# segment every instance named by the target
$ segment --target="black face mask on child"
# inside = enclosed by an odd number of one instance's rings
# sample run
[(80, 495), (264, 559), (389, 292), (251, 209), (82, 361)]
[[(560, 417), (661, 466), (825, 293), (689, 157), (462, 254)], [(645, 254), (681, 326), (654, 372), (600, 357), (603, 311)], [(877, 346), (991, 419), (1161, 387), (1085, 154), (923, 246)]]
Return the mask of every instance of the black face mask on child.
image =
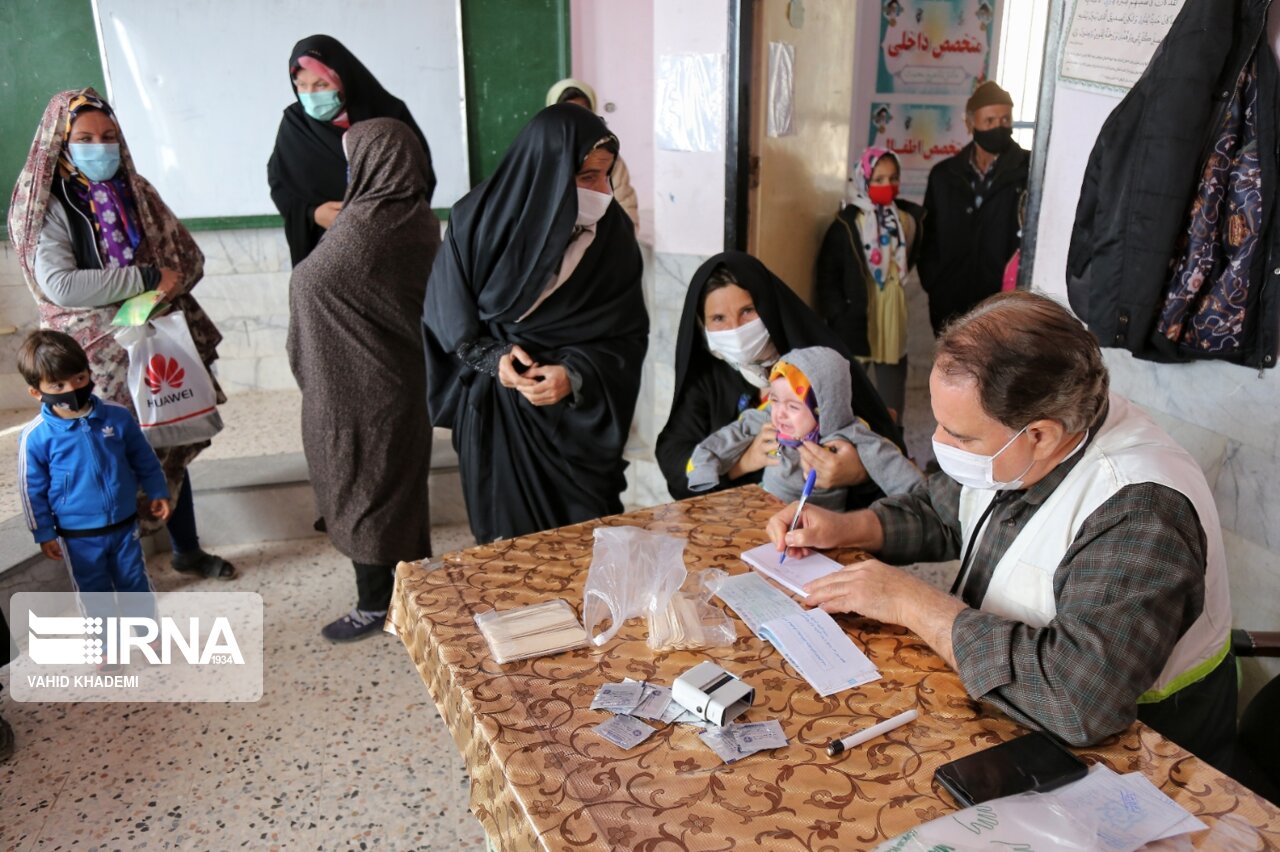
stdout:
[(41, 401), (53, 409), (64, 409), (74, 412), (82, 410), (88, 403), (95, 384), (91, 381), (84, 386), (80, 388), (60, 393), (41, 393)]

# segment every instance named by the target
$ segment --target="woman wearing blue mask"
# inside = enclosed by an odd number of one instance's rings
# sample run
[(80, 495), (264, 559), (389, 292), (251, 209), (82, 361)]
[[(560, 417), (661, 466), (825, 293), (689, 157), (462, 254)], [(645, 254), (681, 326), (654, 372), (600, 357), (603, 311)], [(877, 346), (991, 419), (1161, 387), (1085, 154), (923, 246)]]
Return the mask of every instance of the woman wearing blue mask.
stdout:
[[(127, 384), (128, 358), (112, 333), (111, 321), (123, 300), (153, 290), (185, 316), (194, 341), (206, 365), (213, 363), (221, 334), (189, 293), (203, 275), (203, 255), (190, 234), (152, 187), (136, 170), (111, 107), (91, 88), (56, 94), (46, 109), (14, 191), (9, 212), (9, 236), (38, 309), (41, 326), (64, 332), (76, 339), (88, 354), (94, 386), (100, 398), (133, 408)], [(206, 442), (156, 449), (176, 504), (167, 525), (174, 551), (173, 567), (180, 572), (227, 579), (235, 575), (233, 566), (199, 547), (187, 465), (210, 443)], [(152, 532), (163, 525), (151, 516), (144, 503), (139, 506), (142, 532)]]
[(289, 73), (296, 100), (285, 109), (268, 166), (268, 178), (272, 199), (282, 216), (293, 265), (298, 265), (313, 249), (338, 214), (347, 184), (347, 163), (342, 146), (342, 135), (356, 122), (378, 117), (396, 118), (409, 126), (422, 145), (428, 165), (428, 203), (436, 185), (427, 141), (403, 102), (385, 90), (369, 71), (340, 41), (325, 35), (313, 35), (296, 43), (290, 55)]

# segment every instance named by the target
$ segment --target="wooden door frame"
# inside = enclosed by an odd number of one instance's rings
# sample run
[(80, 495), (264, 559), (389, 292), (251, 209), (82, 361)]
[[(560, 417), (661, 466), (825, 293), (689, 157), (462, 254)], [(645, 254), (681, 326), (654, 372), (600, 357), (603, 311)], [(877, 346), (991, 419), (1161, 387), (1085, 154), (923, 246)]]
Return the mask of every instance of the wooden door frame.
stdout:
[(728, 43), (726, 77), (726, 148), (724, 249), (745, 251), (748, 243), (748, 200), (750, 172), (752, 68), (755, 4), (754, 0), (728, 0)]

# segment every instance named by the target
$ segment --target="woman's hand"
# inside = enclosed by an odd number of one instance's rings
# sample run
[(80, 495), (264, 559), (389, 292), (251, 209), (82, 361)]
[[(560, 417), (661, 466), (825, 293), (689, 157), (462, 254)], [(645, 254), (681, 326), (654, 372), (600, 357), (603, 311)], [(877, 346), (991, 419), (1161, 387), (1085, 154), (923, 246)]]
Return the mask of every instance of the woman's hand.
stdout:
[(165, 303), (172, 302), (174, 298), (182, 294), (183, 290), (182, 274), (173, 268), (160, 268), (161, 278), (155, 289), (160, 295), (160, 302)]
[(776, 437), (777, 431), (771, 424), (766, 424), (756, 436), (752, 443), (738, 459), (728, 473), (728, 477), (732, 480), (762, 469), (767, 466), (773, 466), (779, 464), (777, 453), (778, 445)]
[(527, 352), (517, 345), (499, 360), (498, 371), (499, 382), (505, 387), (516, 390), (535, 406), (544, 406), (558, 403), (572, 393), (572, 386), (566, 369), (560, 365), (539, 365)]
[(313, 217), (317, 225), (327, 230), (331, 227), (338, 214), (342, 208), (342, 202), (338, 201), (330, 201), (316, 207)]
[(527, 377), (529, 369), (538, 366), (535, 360), (519, 346), (515, 344), (510, 351), (501, 357), (498, 363), (498, 378), (503, 387), (519, 390), (528, 385), (534, 383)]
[(816, 487), (822, 489), (845, 488), (862, 484), (869, 479), (869, 475), (855, 447), (849, 442), (842, 440), (835, 440), (831, 444), (824, 446), (812, 441), (805, 441), (799, 449), (802, 469), (806, 477), (811, 469), (817, 470)]
[(525, 386), (518, 389), (532, 405), (539, 406), (551, 405), (561, 401), (572, 393), (572, 386), (566, 369), (561, 364), (530, 367), (523, 378), (532, 381), (532, 386)]

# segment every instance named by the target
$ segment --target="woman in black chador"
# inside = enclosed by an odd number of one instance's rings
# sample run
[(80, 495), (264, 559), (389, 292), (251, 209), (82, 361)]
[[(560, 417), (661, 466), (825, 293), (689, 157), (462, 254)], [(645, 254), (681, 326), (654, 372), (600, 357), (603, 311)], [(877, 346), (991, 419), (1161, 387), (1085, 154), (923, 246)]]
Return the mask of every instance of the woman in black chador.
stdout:
[(272, 199), (282, 216), (292, 264), (296, 267), (311, 251), (332, 224), (342, 205), (347, 183), (347, 162), (342, 145), (342, 135), (355, 123), (372, 118), (394, 118), (408, 125), (422, 145), (429, 175), (426, 200), (429, 205), (436, 183), (427, 140), (402, 101), (386, 91), (362, 63), (339, 41), (327, 35), (314, 35), (297, 42), (289, 57), (289, 77), (296, 99), (283, 112), (274, 150), (268, 163), (268, 181)]
[(542, 111), (521, 131), (495, 172), (453, 207), (445, 240), (430, 276), (424, 310), (430, 414), (433, 424), (452, 429), (472, 531), (479, 543), (520, 535), (620, 512), (625, 479), (622, 455), (634, 411), (648, 335), (648, 320), (641, 289), (642, 261), (630, 221), (612, 197), (608, 177), (618, 153), (618, 141), (599, 118), (574, 104), (558, 104)]

